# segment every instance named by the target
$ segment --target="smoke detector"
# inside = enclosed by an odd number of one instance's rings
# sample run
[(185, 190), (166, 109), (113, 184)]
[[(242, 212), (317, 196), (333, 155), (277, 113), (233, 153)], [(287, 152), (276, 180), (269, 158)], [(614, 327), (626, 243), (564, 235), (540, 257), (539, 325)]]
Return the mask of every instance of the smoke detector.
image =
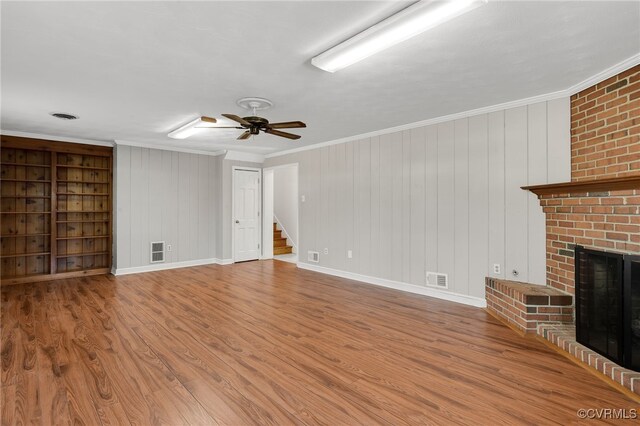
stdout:
[(51, 116), (64, 120), (75, 120), (79, 118), (77, 115), (70, 114), (66, 113), (54, 112), (55, 113), (50, 113)]

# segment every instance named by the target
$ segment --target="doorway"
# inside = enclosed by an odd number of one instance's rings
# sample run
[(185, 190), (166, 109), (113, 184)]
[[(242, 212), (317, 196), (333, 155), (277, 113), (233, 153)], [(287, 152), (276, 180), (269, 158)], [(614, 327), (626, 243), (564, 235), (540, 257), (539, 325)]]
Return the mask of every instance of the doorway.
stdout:
[(263, 258), (297, 263), (299, 241), (298, 210), (298, 163), (293, 163), (264, 169), (264, 184), (263, 189), (264, 193), (263, 236)]
[(260, 169), (235, 167), (233, 169), (233, 194), (232, 201), (233, 235), (232, 237), (234, 262), (239, 262), (259, 259), (261, 251), (261, 220), (260, 222), (261, 198)]

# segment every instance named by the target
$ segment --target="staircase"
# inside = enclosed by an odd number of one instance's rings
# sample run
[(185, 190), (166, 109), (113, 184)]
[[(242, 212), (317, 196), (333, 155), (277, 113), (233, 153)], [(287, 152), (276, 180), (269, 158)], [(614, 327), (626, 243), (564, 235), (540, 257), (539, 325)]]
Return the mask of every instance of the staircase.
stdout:
[(277, 225), (275, 222), (273, 225), (273, 254), (275, 255), (288, 254), (292, 253), (292, 246), (287, 245), (287, 238), (282, 236), (282, 231), (277, 229)]

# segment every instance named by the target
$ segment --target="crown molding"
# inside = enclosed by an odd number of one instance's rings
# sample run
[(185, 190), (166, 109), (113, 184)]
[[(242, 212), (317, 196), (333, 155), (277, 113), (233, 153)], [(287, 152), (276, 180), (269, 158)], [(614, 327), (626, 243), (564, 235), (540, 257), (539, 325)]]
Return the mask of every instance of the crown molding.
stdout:
[(637, 65), (640, 64), (640, 54), (635, 55), (617, 64), (566, 89), (536, 96), (466, 111), (438, 117), (366, 133), (360, 134), (283, 151), (273, 153), (265, 155), (265, 158), (273, 158), (324, 147), (343, 143), (421, 127), (474, 116), (518, 107), (568, 97)]
[(603, 81), (628, 69), (640, 64), (640, 53), (635, 55), (581, 82), (567, 89), (568, 95), (569, 96), (573, 95), (585, 89)]
[(393, 127), (333, 140), (265, 155), (266, 158), (272, 158), (318, 148), (369, 138), (386, 134), (393, 133), (455, 120), (519, 107), (566, 97), (569, 97), (566, 90), (555, 92), (489, 106), (447, 115)]
[(226, 154), (226, 150), (209, 151), (188, 149), (180, 148), (168, 145), (164, 145), (151, 143), (122, 140), (117, 139), (119, 140), (115, 140), (115, 145), (117, 146), (121, 145), (126, 146), (162, 150), (176, 152), (181, 152), (185, 153), (213, 156), (218, 156)]
[(30, 138), (72, 143), (85, 144), (98, 146), (113, 147), (116, 145), (113, 142), (107, 141), (96, 140), (67, 137), (56, 136), (44, 134), (25, 132), (18, 131), (4, 130), (0, 129), (0, 134), (10, 136)]
[(239, 161), (243, 161), (257, 163), (263, 163), (266, 157), (262, 154), (259, 154), (247, 152), (239, 151), (227, 150), (224, 159), (226, 160)]

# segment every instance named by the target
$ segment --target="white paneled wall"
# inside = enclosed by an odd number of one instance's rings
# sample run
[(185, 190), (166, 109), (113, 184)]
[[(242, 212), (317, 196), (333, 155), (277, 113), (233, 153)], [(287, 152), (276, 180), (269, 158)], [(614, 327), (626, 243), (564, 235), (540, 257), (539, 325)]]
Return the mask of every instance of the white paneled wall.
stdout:
[(221, 160), (217, 157), (119, 145), (115, 157), (115, 227), (116, 233), (115, 268), (120, 271), (149, 265), (149, 242), (154, 241), (164, 241), (172, 246), (172, 250), (166, 253), (166, 263), (212, 260), (216, 257), (217, 241), (220, 231), (219, 216), (220, 218)]
[[(265, 167), (299, 162), (299, 194), (306, 196), (306, 202), (299, 204), (299, 244), (301, 261), (305, 263), (307, 250), (320, 251), (320, 267), (424, 287), (426, 270), (449, 274), (449, 292), (484, 298), (484, 277), (490, 275), (493, 264), (500, 264), (502, 277), (541, 284), (545, 282), (545, 233), (544, 216), (536, 198), (519, 187), (529, 184), (540, 184), (570, 180), (569, 100), (565, 98), (471, 117), (270, 158), (265, 163)], [(347, 250), (353, 250), (353, 259), (346, 258)]]

